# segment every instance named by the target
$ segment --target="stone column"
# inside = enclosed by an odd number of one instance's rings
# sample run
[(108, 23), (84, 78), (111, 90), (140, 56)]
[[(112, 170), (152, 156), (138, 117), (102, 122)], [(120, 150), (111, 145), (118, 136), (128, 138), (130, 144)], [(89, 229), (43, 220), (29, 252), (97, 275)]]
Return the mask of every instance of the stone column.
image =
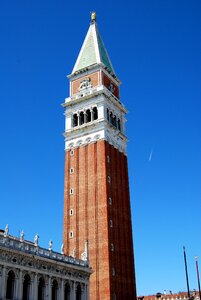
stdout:
[(83, 111), (84, 115), (84, 123), (87, 123), (87, 117), (86, 110)]
[(82, 299), (85, 300), (86, 300), (86, 284), (83, 284), (82, 295)]
[(126, 130), (125, 127), (126, 120), (123, 116), (122, 120), (121, 129), (122, 133), (124, 133), (124, 135)]
[(38, 296), (38, 276), (37, 272), (34, 276), (34, 279), (32, 293), (33, 293), (32, 296), (33, 300), (37, 300)]
[(23, 284), (22, 280), (23, 282), (22, 277), (22, 272), (23, 271), (19, 270), (18, 278), (18, 282), (17, 286), (18, 284), (17, 289), (16, 298), (19, 300), (23, 299), (22, 298), (22, 292)]
[(70, 297), (71, 298), (69, 299), (76, 300), (76, 283), (73, 281), (70, 286), (71, 286)]
[(82, 300), (86, 299), (84, 297), (84, 286), (85, 285), (81, 284), (81, 300)]
[(18, 273), (17, 276), (15, 271), (14, 289), (13, 294), (14, 299), (18, 299), (18, 292), (19, 281), (19, 277)]
[(89, 298), (89, 291), (88, 284), (85, 284), (85, 300), (88, 300)]
[(81, 284), (81, 300), (86, 300), (86, 286), (83, 282), (83, 284)]
[(6, 291), (7, 279), (6, 272), (6, 268), (7, 267), (3, 266), (2, 271), (1, 282), (1, 286), (0, 295), (3, 300), (6, 296)]
[(29, 296), (30, 300), (34, 300), (34, 276), (33, 278), (34, 274), (32, 274), (31, 279), (30, 285)]
[(48, 295), (47, 299), (50, 300), (51, 300), (52, 294), (52, 285), (51, 278), (49, 275), (48, 284)]
[(3, 273), (2, 275), (3, 267), (0, 267), (0, 298), (1, 298), (2, 284), (2, 277)]
[(64, 300), (64, 283), (63, 279), (61, 279), (61, 283), (59, 291), (59, 298), (60, 300)]
[(91, 111), (91, 121), (94, 121), (94, 112), (92, 108)]

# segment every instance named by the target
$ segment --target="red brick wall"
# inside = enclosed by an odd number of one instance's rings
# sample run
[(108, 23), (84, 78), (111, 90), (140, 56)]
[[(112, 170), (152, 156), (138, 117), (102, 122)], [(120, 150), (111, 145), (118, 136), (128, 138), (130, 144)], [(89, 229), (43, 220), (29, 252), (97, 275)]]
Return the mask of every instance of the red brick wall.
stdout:
[(107, 76), (106, 76), (104, 72), (102, 72), (102, 77), (103, 85), (109, 89), (109, 86), (112, 81), (113, 87), (114, 85), (114, 90), (113, 94), (118, 98), (119, 98), (119, 89), (117, 85)]
[[(74, 155), (70, 157), (70, 151), (66, 151), (65, 172), (64, 207), (64, 246), (65, 254), (70, 255), (75, 247), (77, 251), (77, 256), (79, 259), (84, 249), (85, 242), (88, 238), (89, 244), (89, 256), (90, 264), (94, 272), (91, 276), (90, 281), (90, 300), (101, 299), (107, 300), (111, 299), (114, 292), (116, 295), (117, 299), (135, 299), (135, 287), (134, 270), (131, 221), (128, 180), (127, 163), (127, 157), (103, 140), (98, 142), (74, 149)], [(71, 229), (74, 233), (74, 237), (69, 239), (68, 234)], [(74, 215), (69, 217), (69, 212), (70, 208), (74, 208)], [(74, 195), (69, 195), (69, 188), (74, 188)], [(74, 174), (69, 173), (69, 168), (74, 168)], [(108, 197), (112, 197), (112, 205), (109, 204)], [(111, 251), (111, 243), (114, 243), (114, 252)], [(113, 228), (110, 227), (110, 220), (113, 220)], [(115, 276), (112, 275), (112, 268), (115, 268)], [(107, 154), (110, 158), (110, 162), (107, 161)], [(108, 181), (108, 176), (110, 176), (110, 184)]]

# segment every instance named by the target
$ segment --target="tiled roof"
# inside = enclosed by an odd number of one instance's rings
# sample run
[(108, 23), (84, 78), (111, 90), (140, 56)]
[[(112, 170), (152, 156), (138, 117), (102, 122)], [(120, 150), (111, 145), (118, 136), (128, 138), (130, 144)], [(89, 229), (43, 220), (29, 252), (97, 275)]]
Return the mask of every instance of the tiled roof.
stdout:
[[(178, 292), (180, 293), (165, 294), (161, 294), (159, 293), (155, 295), (141, 296), (138, 297), (138, 299), (149, 300), (180, 300), (188, 299), (188, 293), (186, 292)], [(198, 295), (199, 296), (197, 291), (191, 291), (190, 294), (196, 299)]]

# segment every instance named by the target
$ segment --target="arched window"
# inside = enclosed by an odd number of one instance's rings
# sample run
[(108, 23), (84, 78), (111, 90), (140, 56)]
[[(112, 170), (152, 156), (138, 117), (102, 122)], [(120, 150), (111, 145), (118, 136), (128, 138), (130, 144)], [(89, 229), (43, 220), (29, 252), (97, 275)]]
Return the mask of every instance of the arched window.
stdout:
[(98, 112), (97, 107), (94, 107), (93, 110), (93, 118), (94, 120), (98, 119)]
[(86, 112), (86, 122), (91, 122), (91, 113), (90, 109), (87, 109)]
[(23, 286), (23, 298), (21, 299), (25, 300), (29, 300), (30, 290), (30, 284), (31, 280), (29, 275), (27, 273), (24, 277)]
[(84, 113), (82, 112), (80, 112), (79, 121), (79, 125), (85, 124), (84, 123)]
[(81, 290), (81, 286), (79, 285), (78, 284), (76, 291), (76, 300), (81, 300), (81, 294), (82, 294)]
[(73, 114), (73, 127), (79, 126), (78, 125), (78, 118), (77, 114)]
[(14, 298), (14, 292), (15, 278), (15, 274), (12, 270), (8, 272), (7, 282), (6, 293), (6, 299), (10, 299), (9, 300)]
[(64, 300), (70, 300), (70, 286), (67, 282), (64, 287)]
[(58, 298), (58, 282), (55, 280), (53, 280), (52, 287), (52, 300), (57, 300)]
[(44, 300), (45, 298), (45, 281), (43, 277), (40, 277), (38, 285), (38, 300)]

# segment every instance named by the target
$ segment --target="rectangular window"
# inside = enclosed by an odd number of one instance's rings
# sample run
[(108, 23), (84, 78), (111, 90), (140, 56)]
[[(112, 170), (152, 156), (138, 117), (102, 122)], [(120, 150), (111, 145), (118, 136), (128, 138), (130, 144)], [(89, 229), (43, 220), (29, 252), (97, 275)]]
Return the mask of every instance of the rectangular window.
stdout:
[(73, 174), (74, 172), (74, 168), (70, 168), (70, 174)]
[(70, 231), (69, 234), (69, 238), (73, 238), (73, 231)]

